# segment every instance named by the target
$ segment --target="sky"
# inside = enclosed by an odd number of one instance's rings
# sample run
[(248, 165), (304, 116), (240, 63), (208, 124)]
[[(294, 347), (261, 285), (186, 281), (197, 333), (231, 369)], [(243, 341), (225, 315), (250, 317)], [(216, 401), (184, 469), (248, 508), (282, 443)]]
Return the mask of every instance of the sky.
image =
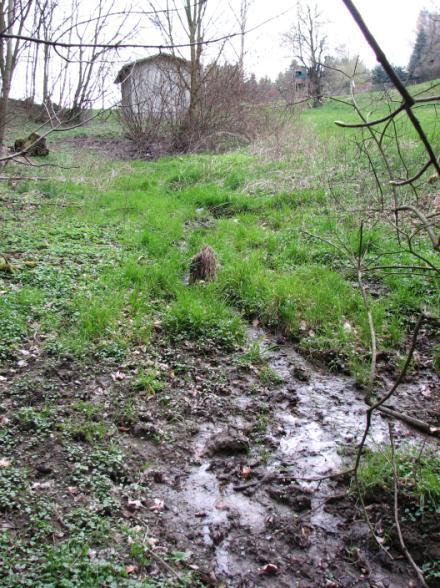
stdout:
[[(419, 0), (355, 0), (355, 4), (372, 32), (381, 45), (391, 62), (397, 65), (407, 66), (415, 38), (417, 17), (421, 9), (439, 7), (439, 3)], [(268, 76), (274, 79), (279, 71), (285, 70), (289, 66), (291, 59), (288, 49), (281, 44), (282, 33), (287, 31), (295, 22), (296, 0), (254, 0), (249, 26), (253, 26), (286, 10), (290, 11), (247, 37), (247, 68), (256, 73), (257, 77)], [(328, 22), (328, 34), (330, 46), (335, 47), (342, 44), (346, 45), (351, 55), (359, 55), (368, 67), (375, 67), (375, 57), (351, 17), (342, 0), (318, 0), (317, 4)], [(239, 4), (241, 0), (231, 0), (232, 4)]]
[[(292, 56), (283, 41), (283, 35), (290, 30), (295, 23), (297, 0), (248, 0), (251, 4), (248, 18), (247, 29), (258, 28), (246, 36), (246, 47), (245, 68), (248, 74), (255, 73), (258, 78), (268, 76), (274, 81), (279, 73), (286, 70), (292, 61)], [(440, 0), (355, 0), (356, 5), (392, 63), (407, 66), (415, 38), (418, 13), (424, 8), (440, 11)], [(359, 56), (368, 67), (374, 67), (376, 59), (341, 0), (302, 0), (316, 3), (323, 16), (331, 52), (344, 44), (351, 56)], [(242, 0), (208, 0), (208, 15), (212, 20), (206, 38), (212, 38), (239, 31), (239, 27), (233, 16), (233, 10), (238, 14)], [(142, 49), (126, 49), (109, 55), (110, 71), (106, 73), (105, 85), (107, 97), (104, 103), (117, 101), (119, 97), (119, 88), (113, 84), (116, 73), (124, 64), (158, 51)], [(159, 44), (163, 41), (158, 31), (153, 28), (147, 16), (140, 16), (137, 11), (124, 26), (124, 33), (137, 30), (136, 34), (131, 37), (129, 42)], [(23, 98), (26, 94), (25, 74), (27, 62), (23, 56), (15, 74), (12, 97)], [(136, 10), (148, 10), (148, 3), (144, 0), (103, 0), (114, 5), (113, 11), (128, 12), (129, 4)], [(236, 50), (239, 45), (239, 36), (225, 48), (225, 59), (234, 60), (237, 56)], [(59, 0), (59, 8), (67, 15), (72, 9), (73, 0)], [(204, 62), (208, 62), (218, 51), (218, 46), (207, 47)], [(109, 23), (107, 33), (111, 39), (112, 31), (123, 17), (117, 16)], [(80, 0), (80, 6), (88, 14), (95, 9), (88, 0)], [(165, 9), (167, 0), (153, 0), (157, 7)], [(177, 42), (187, 42), (187, 37), (177, 36)], [(174, 0), (177, 6), (183, 5), (183, 0)]]

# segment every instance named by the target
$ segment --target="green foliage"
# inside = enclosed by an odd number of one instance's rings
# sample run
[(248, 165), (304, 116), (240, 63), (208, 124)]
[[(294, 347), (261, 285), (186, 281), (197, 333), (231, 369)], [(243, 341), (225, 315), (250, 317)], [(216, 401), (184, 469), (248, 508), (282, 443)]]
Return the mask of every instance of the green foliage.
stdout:
[(150, 369), (145, 371), (142, 368), (133, 383), (133, 390), (138, 391), (145, 391), (149, 394), (153, 395), (162, 391), (166, 383), (160, 379), (160, 375), (158, 371)]
[[(414, 507), (407, 509), (406, 516), (411, 517), (422, 518), (425, 511), (440, 512), (440, 459), (436, 454), (429, 450), (421, 454), (415, 450), (403, 449), (396, 452), (395, 456), (400, 489), (403, 494), (412, 501)], [(364, 492), (367, 498), (373, 498), (380, 493), (392, 493), (394, 485), (391, 450), (367, 452), (359, 472), (359, 479)]]
[(244, 341), (244, 331), (240, 318), (221, 300), (217, 299), (213, 289), (206, 289), (202, 287), (182, 292), (164, 315), (163, 324), (167, 331), (172, 337), (191, 340), (203, 344), (213, 345), (229, 349), (233, 349)]
[[(377, 65), (373, 68), (371, 76), (371, 80), (374, 85), (378, 85), (389, 84), (390, 80), (387, 74), (381, 65)], [(395, 72), (401, 81), (406, 82), (408, 78), (408, 72), (405, 67), (399, 66), (393, 66)]]
[(267, 361), (266, 355), (259, 342), (255, 341), (249, 345), (247, 350), (243, 353), (239, 359), (239, 364), (244, 367), (261, 366), (266, 365)]
[(283, 378), (274, 370), (268, 366), (264, 366), (260, 371), (259, 376), (262, 383), (267, 386), (272, 385), (278, 385), (284, 382)]
[(23, 491), (26, 487), (27, 475), (22, 469), (10, 465), (9, 467), (0, 467), (0, 511), (6, 511), (18, 508), (19, 504), (18, 500), (22, 495)]
[(39, 433), (47, 432), (53, 427), (52, 418), (52, 414), (50, 410), (46, 409), (39, 411), (31, 407), (24, 407), (19, 410), (16, 416), (16, 419), (22, 429), (33, 431)]

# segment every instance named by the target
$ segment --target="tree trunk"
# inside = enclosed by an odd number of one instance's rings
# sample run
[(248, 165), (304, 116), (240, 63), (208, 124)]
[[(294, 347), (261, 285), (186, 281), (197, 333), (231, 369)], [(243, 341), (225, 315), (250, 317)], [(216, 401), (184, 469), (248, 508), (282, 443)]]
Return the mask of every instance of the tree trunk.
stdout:
[(3, 80), (3, 85), (2, 92), (0, 98), (0, 151), (3, 151), (5, 140), (6, 128), (7, 124), (8, 108), (10, 88), (10, 81), (7, 76), (4, 76), (2, 82)]

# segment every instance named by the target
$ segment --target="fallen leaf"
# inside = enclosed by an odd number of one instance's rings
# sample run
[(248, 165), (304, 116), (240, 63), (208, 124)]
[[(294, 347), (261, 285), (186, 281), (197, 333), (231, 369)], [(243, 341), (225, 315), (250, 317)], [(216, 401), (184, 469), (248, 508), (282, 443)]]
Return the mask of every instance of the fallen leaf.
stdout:
[(13, 523), (9, 522), (3, 522), (1, 523), (0, 524), (0, 529), (5, 530), (10, 529), (14, 529), (16, 528)]
[(138, 500), (128, 500), (127, 505), (128, 510), (133, 511), (141, 509), (143, 505), (142, 506), (142, 501), (137, 499)]
[(9, 460), (5, 458), (0, 458), (0, 467), (9, 467), (11, 464), (11, 460)]
[(47, 489), (53, 486), (54, 484), (54, 480), (47, 480), (49, 481), (41, 482), (34, 482), (32, 485), (32, 489)]
[(118, 430), (121, 432), (126, 433), (130, 431), (130, 429), (129, 428), (124, 426), (120, 426), (119, 428), (118, 426)]
[(0, 426), (2, 426), (7, 425), (10, 421), (11, 420), (7, 417), (3, 415), (1, 416), (0, 417)]
[(125, 567), (125, 570), (127, 574), (132, 574), (138, 571), (139, 568), (135, 565), (129, 565)]
[(273, 575), (278, 573), (278, 567), (274, 564), (269, 563), (264, 566), (263, 567), (258, 569), (257, 572), (260, 575)]
[(423, 386), (421, 390), (421, 392), (422, 396), (426, 398), (430, 398), (432, 397), (432, 393), (428, 386)]
[(164, 506), (164, 501), (156, 498), (156, 499), (153, 500), (153, 504), (150, 508), (151, 511), (163, 510)]
[(243, 466), (242, 471), (242, 475), (245, 480), (247, 480), (251, 477), (252, 473), (251, 467), (247, 466)]
[(113, 381), (121, 381), (125, 379), (126, 377), (126, 375), (122, 372), (118, 371), (116, 372), (111, 374), (111, 379), (112, 377)]
[(155, 548), (158, 542), (158, 539), (151, 537), (152, 538), (148, 538), (147, 542), (150, 547)]

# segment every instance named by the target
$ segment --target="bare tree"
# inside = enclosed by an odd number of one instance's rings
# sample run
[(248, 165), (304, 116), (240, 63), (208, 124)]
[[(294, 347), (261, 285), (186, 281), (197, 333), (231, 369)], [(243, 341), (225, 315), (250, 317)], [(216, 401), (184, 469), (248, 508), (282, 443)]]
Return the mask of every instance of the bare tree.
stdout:
[[(153, 13), (150, 17), (151, 21), (161, 33), (163, 37), (170, 46), (175, 45), (176, 34), (179, 38), (184, 37), (189, 46), (189, 77), (184, 71), (181, 82), (187, 88), (189, 95), (189, 103), (187, 117), (181, 128), (181, 136), (179, 141), (184, 149), (191, 140), (190, 135), (199, 126), (202, 107), (204, 78), (207, 73), (203, 71), (202, 62), (202, 55), (206, 34), (206, 12), (209, 0), (200, 0), (196, 3), (192, 0), (180, 0), (180, 4), (175, 0), (167, 0), (165, 12), (159, 8), (155, 0), (150, 0), (150, 6)], [(183, 58), (188, 57), (177, 49), (173, 49), (173, 54)]]
[(73, 0), (73, 7), (69, 10), (70, 18), (57, 32), (57, 38), (64, 38), (68, 35), (69, 41), (73, 41), (78, 47), (69, 47), (65, 53), (58, 53), (64, 62), (63, 73), (64, 80), (59, 97), (59, 103), (65, 102), (67, 98), (61, 94), (68, 88), (68, 97), (69, 105), (66, 111), (67, 118), (73, 121), (80, 120), (86, 109), (91, 107), (101, 88), (101, 81), (105, 73), (108, 73), (113, 64), (109, 58), (109, 54), (112, 49), (100, 46), (104, 37), (109, 45), (124, 41), (135, 33), (136, 29), (129, 28), (128, 32), (124, 32), (126, 22), (130, 14), (130, 7), (127, 7), (126, 13), (118, 23), (111, 22), (111, 17), (115, 10), (116, 0), (99, 0), (85, 16), (82, 9), (86, 4), (80, 0)]
[(4, 38), (3, 34), (7, 33), (12, 34), (21, 35), (27, 22), (33, 4), (33, 0), (0, 0), (0, 72), (2, 84), (0, 99), (0, 149), (4, 145), (9, 99), (13, 77), (18, 61), (20, 51), (24, 48), (25, 44), (19, 39)]
[[(41, 33), (44, 39), (50, 39), (54, 31), (54, 21), (55, 11), (58, 5), (57, 0), (37, 0), (37, 4), (40, 17), (40, 27)], [(42, 97), (42, 103), (47, 106), (50, 102), (50, 75), (51, 53), (51, 47), (47, 45), (44, 45), (43, 50), (43, 74)]]
[(245, 44), (247, 27), (249, 12), (254, 0), (241, 0), (239, 11), (237, 12), (231, 2), (228, 2), (229, 6), (234, 17), (239, 27), (240, 33), (240, 45), (239, 52), (237, 52), (239, 63), (240, 70), (244, 73), (244, 59), (246, 51), (245, 50)]
[(324, 29), (324, 23), (322, 19), (322, 15), (316, 4), (298, 2), (297, 9), (297, 21), (291, 31), (285, 35), (285, 40), (292, 52), (292, 57), (296, 60), (306, 69), (308, 80), (310, 97), (312, 97), (314, 107), (320, 106), (323, 94), (323, 78), (325, 53), (327, 49), (327, 36)]
[(436, 79), (440, 74), (440, 60), (439, 56), (440, 48), (440, 12), (431, 12), (425, 9), (420, 12), (417, 22), (417, 34), (413, 49), (408, 66), (408, 72), (409, 76), (412, 81), (423, 81)]

